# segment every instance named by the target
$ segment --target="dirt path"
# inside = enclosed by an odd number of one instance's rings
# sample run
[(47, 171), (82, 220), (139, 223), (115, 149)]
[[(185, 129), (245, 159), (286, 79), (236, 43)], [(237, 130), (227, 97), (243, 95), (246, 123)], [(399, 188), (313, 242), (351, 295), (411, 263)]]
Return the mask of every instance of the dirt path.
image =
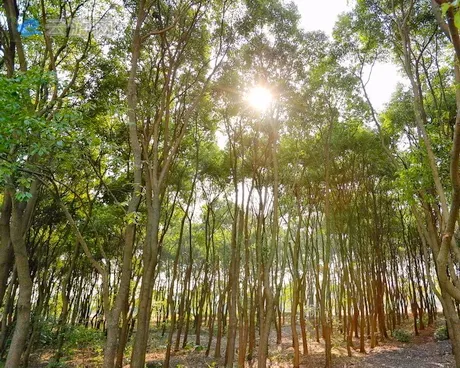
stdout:
[(433, 368), (437, 367), (454, 368), (455, 366), (454, 359), (449, 341), (435, 341), (433, 337), (434, 328), (429, 328), (420, 332), (419, 336), (413, 337), (411, 343), (400, 343), (396, 341), (389, 341), (382, 345), (368, 351), (366, 355), (356, 356), (352, 358), (343, 358), (342, 364), (335, 365), (338, 367), (357, 367), (368, 368), (372, 367), (393, 368)]
[(348, 366), (352, 367), (364, 367), (362, 368), (373, 367), (402, 368), (423, 368), (446, 367), (454, 367), (454, 361), (451, 352), (451, 347), (448, 341), (437, 342), (432, 341), (430, 342), (425, 342), (419, 345), (411, 344), (403, 347), (383, 348), (380, 350), (375, 349), (371, 354), (365, 357), (359, 362)]

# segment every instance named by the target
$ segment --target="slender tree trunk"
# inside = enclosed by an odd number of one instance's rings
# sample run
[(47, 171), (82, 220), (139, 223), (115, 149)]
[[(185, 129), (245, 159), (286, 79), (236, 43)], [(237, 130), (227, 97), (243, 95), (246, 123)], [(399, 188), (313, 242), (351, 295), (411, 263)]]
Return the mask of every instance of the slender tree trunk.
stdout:
[[(291, 315), (291, 328), (294, 352), (293, 365), (294, 368), (298, 368), (300, 365), (300, 351), (299, 338), (297, 330), (297, 309), (300, 299), (300, 291), (299, 268), (300, 246), (300, 238), (302, 223), (302, 219), (300, 207), (300, 198), (296, 189), (297, 213), (297, 226), (295, 240), (293, 249), (291, 249), (292, 263), (292, 292)], [(300, 318), (302, 322), (303, 307), (301, 307), (301, 314)], [(288, 224), (288, 232), (289, 230), (289, 222)], [(304, 333), (303, 328), (301, 333)]]
[(10, 227), (10, 233), (14, 251), (19, 287), (19, 295), (17, 303), (17, 314), (16, 325), (12, 340), (5, 365), (6, 368), (16, 368), (20, 366), (21, 358), (29, 332), (31, 305), (32, 288), (33, 284), (30, 276), (29, 261), (25, 241), (24, 222), (24, 211), (23, 204), (13, 201), (11, 222)]
[(26, 345), (26, 341), (29, 333), (31, 306), (32, 289), (33, 285), (30, 273), (29, 262), (29, 257), (26, 246), (26, 235), (28, 231), (37, 200), (39, 187), (38, 182), (34, 181), (31, 186), (30, 191), (32, 197), (26, 202), (20, 202), (14, 199), (15, 193), (9, 192), (12, 199), (10, 227), (10, 237), (14, 252), (18, 283), (19, 285), (19, 294), (17, 302), (16, 324), (10, 347), (5, 365), (5, 368), (16, 368), (20, 366), (21, 357)]
[(11, 324), (12, 320), (13, 308), (13, 304), (15, 297), (17, 286), (17, 275), (16, 268), (14, 265), (11, 280), (8, 286), (6, 293), (6, 298), (4, 307), (4, 311), (1, 322), (0, 337), (0, 357), (3, 357), (5, 350), (6, 340), (9, 328)]
[(142, 282), (139, 297), (139, 311), (137, 317), (137, 328), (134, 341), (131, 359), (131, 368), (144, 368), (146, 351), (150, 326), (151, 306), (153, 287), (154, 272), (156, 267), (159, 248), (158, 238), (160, 218), (160, 202), (159, 193), (157, 190), (152, 197), (148, 217), (146, 239), (144, 249), (144, 268), (142, 276)]
[[(131, 59), (130, 70), (127, 88), (128, 116), (129, 122), (128, 128), (130, 145), (134, 161), (133, 170), (134, 176), (132, 196), (128, 206), (127, 216), (130, 218), (135, 215), (141, 199), (142, 170), (141, 155), (141, 147), (138, 139), (136, 111), (137, 107), (137, 90), (136, 81), (138, 66), (138, 62), (141, 50), (141, 31), (145, 16), (145, 0), (141, 0), (138, 6), (138, 10), (136, 26), (133, 32), (131, 50)], [(107, 337), (105, 347), (103, 368), (113, 368), (115, 363), (116, 354), (121, 332), (119, 325), (120, 316), (123, 308), (128, 302), (132, 269), (132, 260), (136, 229), (135, 221), (132, 218), (126, 226), (124, 236), (124, 243), (120, 285), (112, 309), (106, 312), (106, 319)]]
[[(178, 244), (173, 266), (172, 278), (170, 284), (170, 288), (168, 293), (167, 304), (171, 318), (170, 326), (170, 330), (168, 336), (167, 348), (165, 356), (164, 367), (169, 367), (172, 345), (172, 340), (176, 325), (177, 318), (174, 297), (174, 289), (176, 285), (177, 272), (178, 272), (179, 259), (181, 252), (186, 218), (189, 217), (189, 212), (190, 206), (192, 202), (198, 171), (196, 171), (193, 181), (192, 188), (189, 195), (185, 211), (183, 216), (181, 220)], [(176, 344), (176, 350), (178, 350), (179, 340)], [(187, 279), (190, 276), (187, 270)], [(180, 339), (180, 335), (178, 331), (178, 340)], [(185, 293), (183, 291), (183, 297), (185, 297)], [(181, 300), (181, 306), (183, 303)], [(179, 312), (182, 313), (182, 310)], [(209, 217), (209, 211), (208, 214)]]
[(250, 190), (247, 197), (245, 214), (244, 219), (244, 241), (243, 239), (245, 260), (244, 266), (243, 291), (243, 301), (241, 305), (240, 312), (241, 320), (239, 334), (239, 342), (238, 367), (244, 367), (249, 337), (249, 319), (250, 309), (248, 304), (249, 302), (249, 289), (248, 291), (250, 272), (250, 245), (249, 222), (249, 213), (251, 200), (251, 196), (254, 185), (254, 178), (253, 178)]
[(329, 294), (327, 291), (330, 285), (330, 273), (329, 266), (331, 250), (331, 221), (330, 198), (330, 142), (333, 126), (333, 118), (331, 115), (331, 122), (329, 123), (325, 147), (326, 164), (325, 173), (325, 205), (324, 209), (326, 225), (326, 240), (324, 246), (323, 272), (322, 277), (322, 282), (320, 294), (320, 312), (321, 324), (323, 331), (323, 337), (325, 341), (325, 356), (326, 360), (325, 367), (328, 368), (332, 365), (332, 356), (331, 352), (332, 346), (332, 333), (331, 329), (332, 317), (330, 309), (331, 307), (327, 302), (326, 298)]
[(8, 191), (5, 191), (4, 194), (3, 204), (0, 217), (0, 308), (2, 305), (3, 299), (8, 286), (7, 283), (14, 262), (13, 249), (11, 245), (10, 236), (10, 224), (11, 210), (12, 204), (11, 197)]
[(228, 298), (229, 304), (228, 310), (229, 316), (229, 321), (227, 335), (227, 344), (225, 358), (225, 367), (233, 367), (235, 352), (235, 346), (237, 327), (238, 322), (237, 315), (237, 307), (239, 291), (239, 250), (238, 231), (240, 219), (242, 215), (235, 200), (234, 213), (234, 222), (232, 228), (232, 250), (229, 274), (228, 285), (229, 294)]
[(76, 263), (80, 250), (79, 246), (79, 242), (76, 243), (69, 267), (67, 269), (62, 283), (61, 298), (62, 307), (60, 316), (58, 321), (57, 336), (57, 344), (56, 353), (54, 358), (56, 362), (59, 362), (62, 356), (62, 351), (64, 343), (65, 327), (67, 323), (69, 308), (69, 303), (71, 288), (71, 280), (72, 274), (75, 268)]
[[(221, 357), (221, 344), (224, 327), (223, 328), (224, 322), (224, 305), (226, 300), (225, 295), (226, 297), (225, 287), (224, 290), (220, 291), (219, 298), (217, 313), (217, 322), (216, 343), (214, 357), (217, 359)], [(221, 275), (220, 270), (220, 263), (218, 260), (217, 263), (218, 277), (217, 282), (219, 289), (222, 281), (220, 275)]]
[(299, 309), (299, 313), (301, 332), (302, 339), (303, 355), (308, 355), (308, 349), (307, 328), (306, 323), (305, 312), (304, 308), (306, 300), (305, 297), (306, 292), (305, 290), (306, 286), (304, 281), (299, 284), (300, 291), (299, 291), (301, 298), (300, 296)]
[(277, 121), (272, 121), (271, 143), (271, 154), (273, 169), (273, 213), (271, 227), (271, 231), (270, 248), (263, 266), (263, 273), (262, 280), (265, 303), (265, 310), (261, 308), (260, 312), (265, 314), (262, 318), (258, 357), (258, 368), (265, 368), (267, 363), (270, 329), (273, 319), (275, 298), (270, 280), (270, 274), (275, 256), (277, 252), (278, 244), (279, 210), (279, 182), (278, 163), (277, 150), (278, 128), (276, 127)]

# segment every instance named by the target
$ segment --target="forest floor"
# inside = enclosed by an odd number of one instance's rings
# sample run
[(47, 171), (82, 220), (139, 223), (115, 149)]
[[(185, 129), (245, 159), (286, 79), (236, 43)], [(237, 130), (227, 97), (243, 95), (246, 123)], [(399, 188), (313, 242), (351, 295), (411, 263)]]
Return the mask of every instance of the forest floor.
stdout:
[[(353, 348), (352, 357), (348, 357), (346, 347), (342, 340), (338, 338), (333, 343), (333, 368), (361, 367), (366, 368), (374, 367), (397, 368), (427, 368), (442, 367), (451, 368), (455, 367), (454, 361), (449, 341), (435, 341), (433, 336), (435, 327), (428, 327), (417, 336), (411, 336), (409, 343), (399, 342), (392, 338), (382, 342), (372, 350), (366, 345), (366, 355)], [(171, 359), (170, 367), (183, 368), (201, 368), (222, 367), (223, 359), (213, 357), (214, 352), (212, 348), (210, 357), (206, 357), (203, 351), (199, 351), (190, 343), (186, 348), (174, 354)], [(269, 356), (269, 367), (287, 368), (292, 366), (293, 352), (290, 326), (284, 326), (282, 332), (282, 340), (280, 345), (276, 344), (276, 334), (271, 334), (271, 346)], [(58, 367), (74, 367), (95, 368), (101, 366), (101, 351), (93, 352), (89, 348), (75, 351), (72, 357)], [(151, 368), (161, 367), (165, 354), (165, 337), (161, 337), (161, 333), (153, 332), (151, 342), (151, 348), (146, 358), (146, 367)], [(319, 368), (324, 366), (324, 344), (309, 340), (309, 355), (302, 357), (301, 368)], [(34, 368), (53, 367), (49, 364), (50, 352), (45, 351), (34, 355), (29, 367)], [(256, 367), (258, 362), (254, 360), (246, 367)], [(189, 335), (188, 341), (194, 341), (195, 336)], [(355, 340), (355, 347), (359, 346), (359, 341)], [(203, 341), (206, 342), (206, 337), (203, 333)], [(224, 355), (224, 347), (221, 354)]]
[[(394, 339), (389, 339), (381, 343), (372, 350), (366, 345), (366, 355), (353, 349), (353, 357), (348, 357), (345, 344), (340, 341), (334, 341), (333, 354), (333, 368), (361, 367), (366, 368), (376, 367), (395, 368), (432, 368), (436, 367), (455, 368), (450, 341), (435, 341), (433, 336), (435, 329), (429, 326), (425, 330), (421, 331), (419, 336), (412, 336), (409, 343), (398, 342)], [(271, 347), (269, 355), (269, 367), (278, 368), (287, 368), (292, 366), (293, 352), (290, 326), (284, 326), (281, 345), (276, 345), (276, 335), (271, 335)], [(198, 368), (219, 367), (223, 366), (223, 360), (210, 357), (205, 357), (204, 352), (198, 352), (184, 349), (171, 358), (171, 367), (181, 367)], [(319, 368), (324, 367), (324, 344), (309, 340), (309, 354), (301, 359), (301, 368)], [(164, 357), (164, 352), (160, 350), (147, 355), (147, 367), (160, 367)], [(255, 360), (246, 367), (257, 367), (257, 361)], [(354, 345), (359, 347), (359, 342), (356, 338)]]

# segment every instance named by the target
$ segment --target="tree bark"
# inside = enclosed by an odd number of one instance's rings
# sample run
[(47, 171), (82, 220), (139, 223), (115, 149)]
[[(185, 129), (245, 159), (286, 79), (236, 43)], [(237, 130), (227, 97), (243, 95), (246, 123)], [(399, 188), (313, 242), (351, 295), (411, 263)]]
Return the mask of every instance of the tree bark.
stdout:
[[(24, 350), (29, 332), (31, 308), (32, 289), (33, 285), (30, 273), (28, 252), (27, 252), (25, 239), (29, 226), (38, 193), (38, 185), (35, 181), (31, 189), (32, 197), (27, 203), (18, 201), (15, 199), (12, 200), (12, 207), (10, 227), (10, 236), (13, 247), (19, 287), (19, 294), (17, 304), (17, 313), (16, 324), (10, 347), (5, 365), (5, 368), (15, 368), (20, 367), (21, 357)], [(10, 192), (11, 199), (15, 196), (15, 192)]]

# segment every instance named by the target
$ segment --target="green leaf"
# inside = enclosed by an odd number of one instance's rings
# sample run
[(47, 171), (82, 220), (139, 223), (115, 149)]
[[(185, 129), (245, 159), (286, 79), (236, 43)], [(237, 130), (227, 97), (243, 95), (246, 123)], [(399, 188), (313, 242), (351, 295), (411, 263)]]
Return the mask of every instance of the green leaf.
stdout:
[(24, 202), (32, 198), (32, 194), (28, 192), (17, 192), (15, 195), (16, 199), (21, 202)]
[(452, 6), (451, 3), (445, 3), (441, 4), (441, 8), (442, 14), (444, 17), (451, 6)]
[(125, 219), (128, 223), (129, 224), (138, 224), (140, 219), (140, 214), (137, 212), (130, 212), (132, 213), (128, 213), (125, 217)]
[(460, 28), (460, 11), (457, 11), (454, 16), (454, 21), (455, 25), (459, 30)]

